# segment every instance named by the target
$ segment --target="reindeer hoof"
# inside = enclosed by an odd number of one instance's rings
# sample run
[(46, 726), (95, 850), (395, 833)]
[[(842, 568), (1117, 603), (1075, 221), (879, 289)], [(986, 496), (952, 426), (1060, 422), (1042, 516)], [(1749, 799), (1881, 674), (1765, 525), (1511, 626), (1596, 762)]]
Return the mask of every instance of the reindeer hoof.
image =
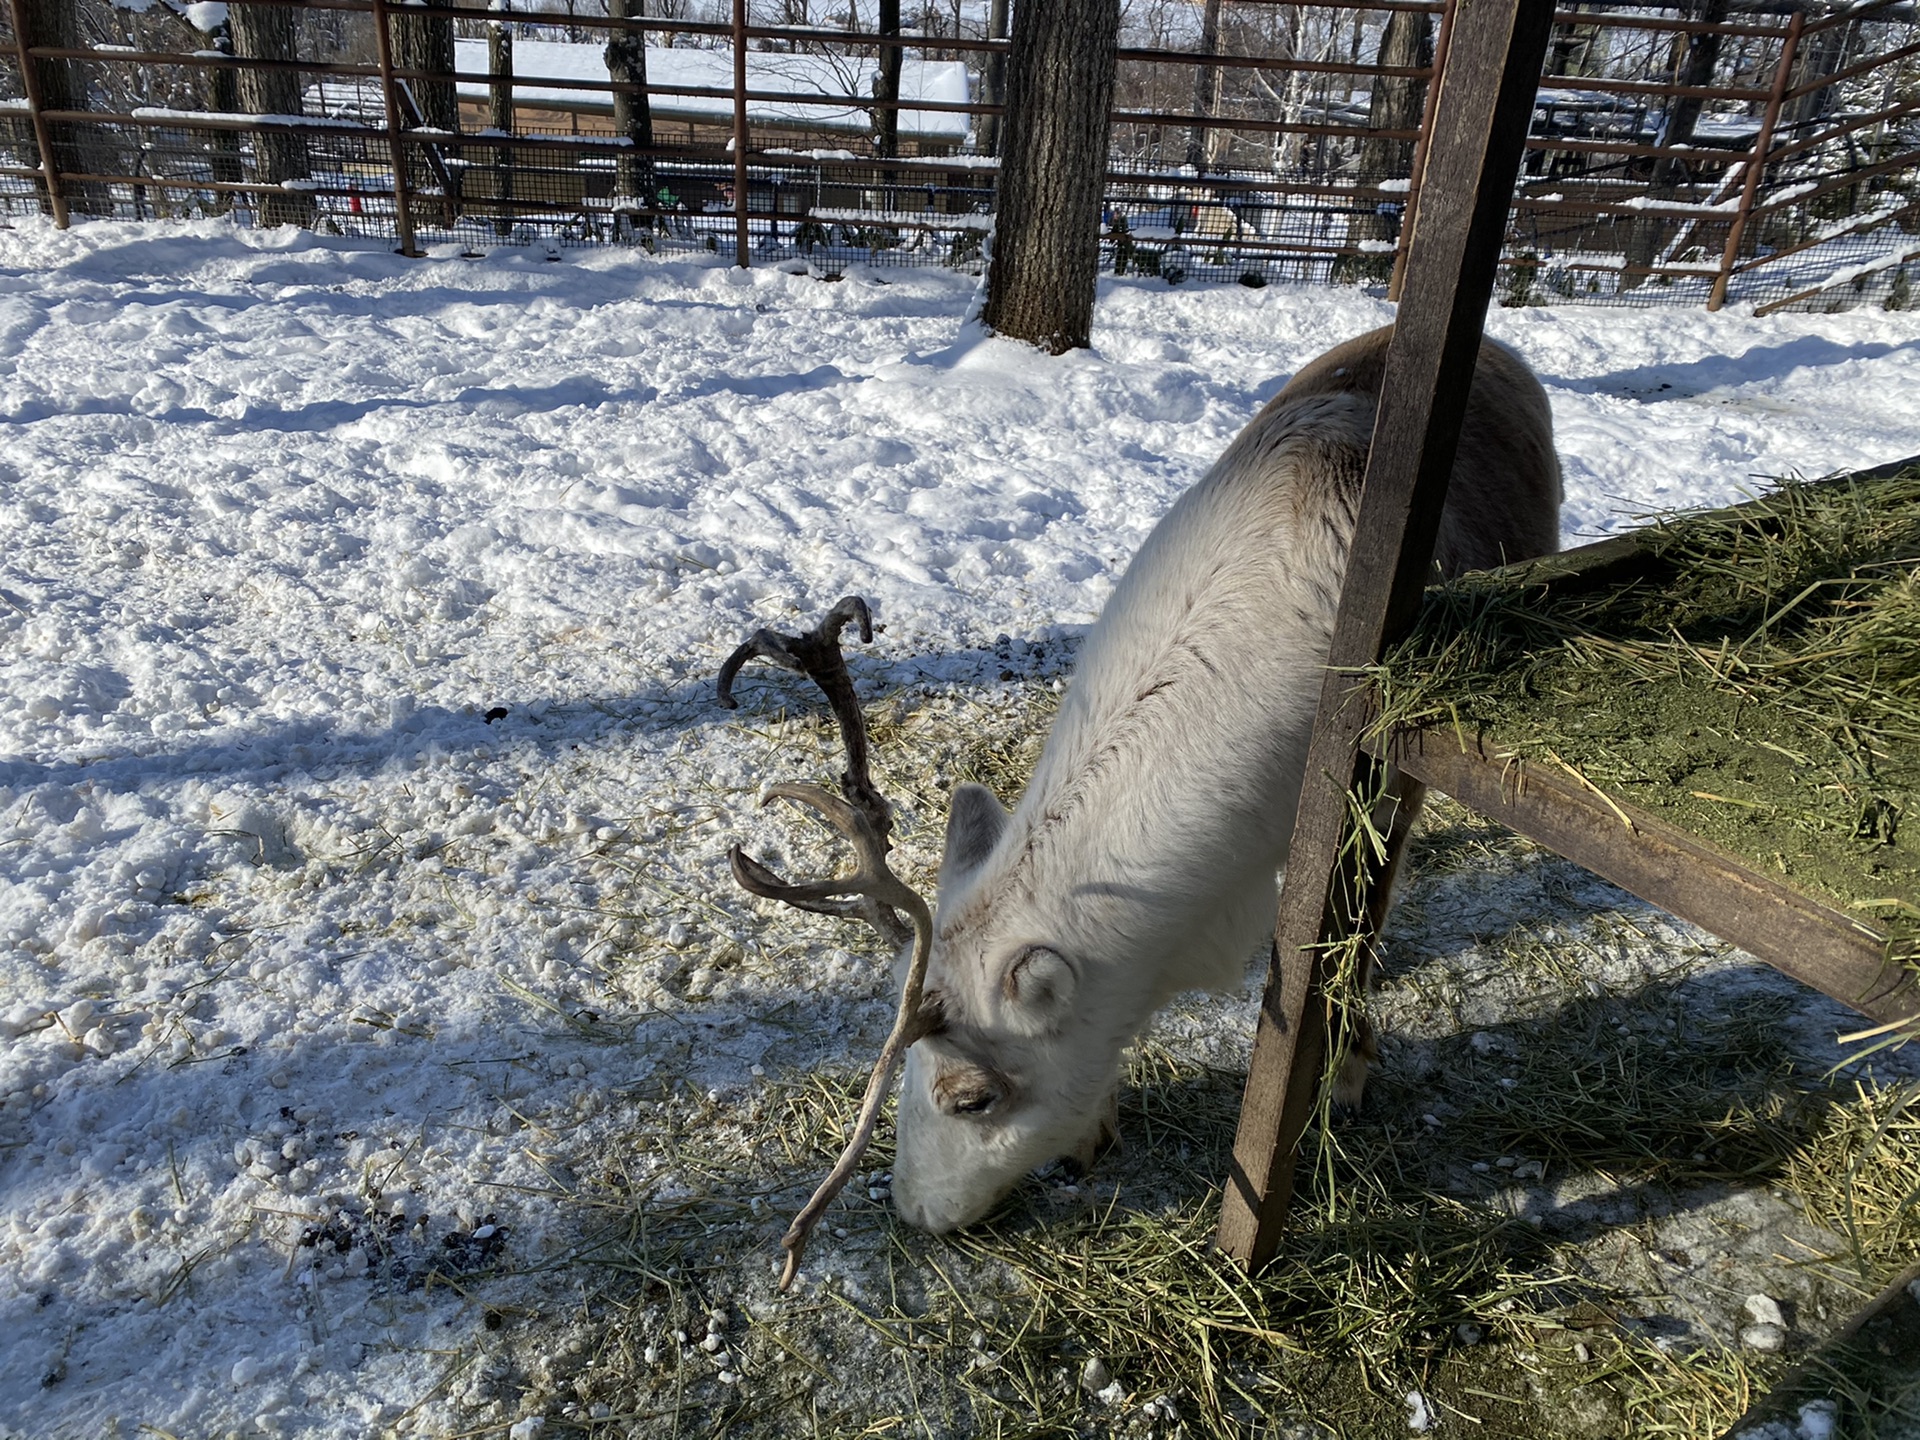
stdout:
[(1332, 1084), (1330, 1097), (1333, 1108), (1342, 1113), (1356, 1111), (1360, 1108), (1371, 1065), (1378, 1061), (1380, 1052), (1375, 1031), (1369, 1019), (1363, 1014), (1349, 1017), (1346, 1050)]
[(1369, 1057), (1356, 1052), (1348, 1055), (1342, 1063), (1334, 1080), (1331, 1092), (1331, 1102), (1336, 1112), (1347, 1113), (1358, 1111), (1361, 1106), (1370, 1069)]

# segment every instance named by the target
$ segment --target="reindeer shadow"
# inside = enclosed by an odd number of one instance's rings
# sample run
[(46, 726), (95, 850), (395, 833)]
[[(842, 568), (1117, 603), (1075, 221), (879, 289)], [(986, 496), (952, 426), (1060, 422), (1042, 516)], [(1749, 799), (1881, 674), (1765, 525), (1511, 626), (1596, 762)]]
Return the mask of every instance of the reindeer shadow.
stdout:
[[(1813, 1053), (1804, 1034), (1807, 1009), (1827, 1002), (1765, 968), (1753, 965), (1647, 984), (1624, 995), (1578, 995), (1524, 1019), (1389, 1044), (1359, 1112), (1335, 1116), (1327, 1134), (1312, 1124), (1303, 1140), (1289, 1230), (1275, 1266), (1301, 1265), (1330, 1246), (1350, 1251), (1440, 1254), (1470, 1243), (1492, 1264), (1523, 1275), (1566, 1253), (1618, 1235), (1637, 1248), (1662, 1224), (1696, 1218), (1702, 1231), (1715, 1210), (1783, 1187), (1792, 1161), (1826, 1116), (1829, 1055)], [(1211, 1217), (1230, 1164), (1245, 1075), (1241, 1068), (1184, 1061), (1150, 1039), (1135, 1059), (1120, 1098), (1121, 1151), (1104, 1156), (1086, 1182), (1068, 1189), (1060, 1175), (1030, 1179), (984, 1224), (1001, 1241), (1014, 1243), (1046, 1233), (1055, 1247), (1117, 1223), (1180, 1224), (1197, 1213)], [(1714, 1326), (1657, 1313), (1620, 1322), (1646, 1334), (1705, 1339)], [(1610, 1287), (1590, 1277), (1562, 1287), (1565, 1304), (1584, 1299), (1611, 1317)]]

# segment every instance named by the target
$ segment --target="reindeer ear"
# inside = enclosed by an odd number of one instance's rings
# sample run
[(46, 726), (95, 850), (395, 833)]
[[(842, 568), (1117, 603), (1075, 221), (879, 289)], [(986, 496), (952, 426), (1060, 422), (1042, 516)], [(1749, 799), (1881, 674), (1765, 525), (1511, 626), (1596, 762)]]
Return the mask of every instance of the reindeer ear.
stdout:
[(1023, 1017), (1031, 1020), (1039, 1030), (1051, 1029), (1072, 1004), (1077, 987), (1077, 976), (1071, 964), (1058, 952), (1043, 946), (1033, 946), (1022, 952), (1008, 970), (1002, 982), (1005, 997)]
[(980, 865), (991, 851), (1007, 825), (1009, 814), (986, 787), (971, 783), (964, 783), (956, 787), (952, 798), (939, 879), (943, 887), (963, 877)]

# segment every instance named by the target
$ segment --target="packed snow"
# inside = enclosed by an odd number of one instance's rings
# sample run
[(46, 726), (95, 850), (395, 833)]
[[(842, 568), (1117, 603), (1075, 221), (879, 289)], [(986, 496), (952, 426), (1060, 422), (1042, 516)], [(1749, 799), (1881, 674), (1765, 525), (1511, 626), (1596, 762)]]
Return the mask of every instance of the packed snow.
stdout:
[[(511, 1258), (522, 1296), (563, 1311), (579, 1284), (568, 1268), (567, 1162), (612, 1135), (648, 1077), (667, 1070), (728, 1103), (791, 1065), (860, 1063), (887, 1016), (883, 967), (841, 951), (757, 946), (723, 859), (735, 838), (776, 854), (791, 826), (752, 813), (768, 772), (822, 775), (831, 756), (778, 754), (755, 713), (731, 717), (709, 701), (717, 663), (754, 626), (798, 627), (847, 592), (869, 596), (885, 633), (854, 661), (864, 687), (993, 684), (1009, 656), (1070, 651), (1146, 530), (1301, 362), (1392, 314), (1359, 291), (1103, 283), (1093, 349), (1052, 360), (968, 324), (974, 281), (939, 271), (855, 270), (842, 282), (615, 250), (398, 258), (380, 246), (218, 224), (19, 223), (0, 237), (0, 1121), (0, 1435), (368, 1434), (413, 1415), (431, 1429), (453, 1355), (488, 1318), (459, 1279)], [(1534, 364), (1551, 394), (1568, 481), (1567, 542), (1613, 532), (1648, 510), (1736, 501), (1766, 475), (1826, 473), (1920, 453), (1920, 315), (1868, 309), (1828, 316), (1567, 308), (1493, 311), (1489, 329)]]

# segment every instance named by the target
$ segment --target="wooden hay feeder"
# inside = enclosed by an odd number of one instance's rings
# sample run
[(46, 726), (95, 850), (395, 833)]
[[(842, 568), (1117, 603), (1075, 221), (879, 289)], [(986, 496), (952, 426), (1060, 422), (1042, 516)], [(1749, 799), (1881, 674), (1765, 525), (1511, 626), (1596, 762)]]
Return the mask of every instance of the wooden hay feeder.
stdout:
[[(1338, 955), (1368, 943), (1382, 911), (1376, 881), (1398, 858), (1358, 841), (1352, 798), (1381, 795), (1387, 762), (1659, 905), (1724, 937), (1894, 1031), (1920, 1018), (1920, 994), (1911, 965), (1916, 830), (1901, 831), (1902, 785), (1916, 783), (1911, 758), (1887, 754), (1886, 734), (1855, 738), (1854, 812), (1836, 822), (1815, 806), (1784, 845), (1777, 826), (1751, 845), (1721, 811), (1785, 806), (1781, 796), (1733, 795), (1725, 782), (1693, 782), (1687, 763), (1600, 785), (1569, 757), (1608, 729), (1604, 697), (1592, 696), (1582, 744), (1553, 702), (1470, 717), (1438, 687), (1419, 689), (1396, 727), (1395, 698), (1406, 701), (1413, 656), (1447, 649), (1447, 627), (1430, 628), (1406, 651), (1392, 652), (1419, 619), (1433, 546), (1553, 11), (1521, 0), (1488, 0), (1460, 11), (1435, 103), (1432, 144), (1347, 572), (1280, 901), (1275, 947), (1219, 1222), (1219, 1246), (1252, 1269), (1273, 1257), (1291, 1197), (1295, 1151), (1315, 1107), (1339, 1004)], [(1493, 581), (1547, 596), (1563, 616), (1633, 608), (1627, 596), (1673, 601), (1700, 577), (1681, 573), (1668, 531), (1593, 545)], [(1839, 580), (1822, 603), (1861, 599), (1865, 567), (1916, 558), (1909, 524), (1907, 548), (1853, 556), (1836, 549), (1803, 582)], [(1792, 498), (1706, 524), (1762, 548), (1793, 520)], [(1869, 504), (1876, 483), (1912, 511), (1913, 461), (1819, 492)], [(1798, 630), (1816, 622), (1811, 594), (1758, 595), (1761, 628), (1790, 618)], [(1896, 1284), (1854, 1321), (1850, 1335), (1884, 1329), (1909, 1292)], [(1886, 663), (1914, 670), (1913, 647), (1894, 646)], [(1706, 647), (1681, 634), (1678, 645), (1707, 667)], [(1689, 805), (1662, 804), (1680, 790)], [(1723, 616), (1724, 639), (1738, 617)]]

